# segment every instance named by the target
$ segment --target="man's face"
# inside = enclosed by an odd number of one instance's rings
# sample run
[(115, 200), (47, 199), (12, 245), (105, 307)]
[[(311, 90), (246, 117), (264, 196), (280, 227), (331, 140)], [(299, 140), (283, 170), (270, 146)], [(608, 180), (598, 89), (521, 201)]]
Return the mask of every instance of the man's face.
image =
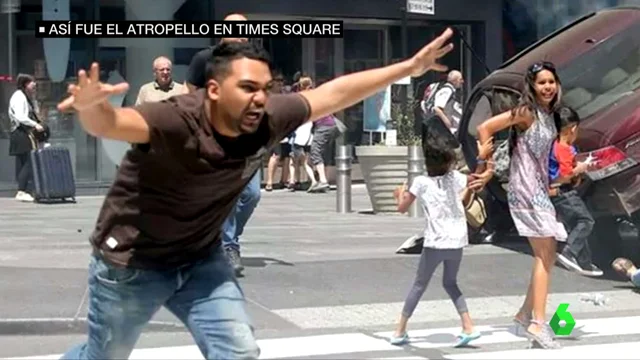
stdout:
[(166, 60), (158, 60), (154, 65), (154, 72), (155, 78), (157, 83), (161, 85), (166, 85), (170, 83), (172, 78), (171, 76), (172, 72), (172, 66), (170, 62)]
[(216, 105), (219, 112), (225, 118), (217, 120), (223, 121), (226, 128), (237, 136), (256, 132), (264, 115), (266, 101), (268, 96), (268, 90), (272, 82), (272, 76), (268, 65), (263, 62), (246, 58), (242, 58), (233, 61), (230, 65), (230, 69), (226, 78), (222, 79), (220, 84), (214, 80), (210, 80), (207, 87), (209, 97)]
[(461, 88), (464, 83), (464, 78), (461, 76), (460, 76), (456, 78), (453, 85), (457, 89)]

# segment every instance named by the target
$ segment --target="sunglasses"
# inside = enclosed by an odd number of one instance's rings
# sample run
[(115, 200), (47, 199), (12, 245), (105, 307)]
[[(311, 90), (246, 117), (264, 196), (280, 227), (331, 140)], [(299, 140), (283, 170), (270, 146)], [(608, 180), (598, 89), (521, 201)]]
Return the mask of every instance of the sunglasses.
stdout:
[(547, 70), (551, 71), (555, 73), (556, 69), (554, 64), (550, 62), (546, 61), (542, 61), (542, 62), (535, 63), (529, 67), (529, 72), (532, 76), (543, 70)]

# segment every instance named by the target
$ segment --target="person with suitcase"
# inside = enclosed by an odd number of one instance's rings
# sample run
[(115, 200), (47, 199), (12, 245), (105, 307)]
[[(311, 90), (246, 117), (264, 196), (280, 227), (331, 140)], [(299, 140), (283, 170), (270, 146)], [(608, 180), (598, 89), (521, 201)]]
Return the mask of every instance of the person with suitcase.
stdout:
[(268, 90), (272, 78), (269, 58), (262, 48), (248, 42), (225, 43), (215, 48), (210, 61), (205, 89), (171, 98), (158, 103), (148, 103), (132, 108), (115, 108), (107, 101), (110, 96), (125, 93), (129, 87), (126, 83), (112, 85), (99, 82), (100, 67), (97, 63), (92, 64), (89, 72), (79, 71), (77, 83), (69, 86), (70, 96), (57, 106), (60, 111), (75, 110), (82, 128), (93, 136), (138, 144), (135, 148), (127, 152), (101, 207), (90, 241), (93, 249), (89, 269), (87, 341), (64, 354), (65, 359), (125, 359), (129, 357), (144, 327), (162, 306), (169, 308), (191, 332), (205, 359), (257, 359), (260, 353), (246, 308), (245, 298), (221, 245), (222, 225), (235, 206), (239, 196), (261, 166), (263, 157), (286, 136), (304, 123), (316, 120), (353, 105), (408, 76), (420, 76), (429, 70), (444, 71), (446, 67), (436, 62), (454, 48), (450, 41), (452, 30), (448, 30), (409, 59), (384, 67), (342, 76), (314, 89), (293, 94), (271, 95)]
[(31, 160), (31, 151), (38, 148), (39, 140), (45, 140), (48, 133), (45, 128), (40, 122), (37, 115), (38, 110), (35, 101), (36, 82), (33, 76), (26, 74), (19, 74), (16, 79), (16, 90), (12, 95), (9, 102), (8, 113), (11, 125), (10, 144), (9, 155), (16, 157), (16, 178), (18, 185), (18, 191), (15, 198), (19, 201), (28, 202), (35, 201), (32, 195), (33, 189), (33, 176)]

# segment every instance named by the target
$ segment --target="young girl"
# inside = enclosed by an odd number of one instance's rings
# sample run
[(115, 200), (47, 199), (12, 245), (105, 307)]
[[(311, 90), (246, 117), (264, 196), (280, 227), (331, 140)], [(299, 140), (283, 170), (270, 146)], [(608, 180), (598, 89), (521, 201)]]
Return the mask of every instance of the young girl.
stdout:
[[(483, 182), (479, 179), (488, 176), (488, 173), (474, 174), (468, 177), (457, 171), (452, 169), (455, 164), (456, 156), (453, 150), (449, 148), (441, 138), (431, 137), (425, 140), (424, 149), (425, 162), (428, 176), (417, 176), (408, 191), (405, 184), (394, 192), (398, 205), (398, 211), (404, 213), (417, 197), (422, 204), (426, 218), (426, 226), (424, 232), (424, 244), (414, 284), (406, 299), (396, 331), (390, 340), (391, 344), (398, 345), (406, 343), (409, 339), (406, 329), (408, 320), (412, 315), (439, 263), (444, 262), (443, 286), (456, 307), (462, 322), (462, 331), (455, 346), (463, 346), (480, 337), (480, 333), (475, 331), (465, 300), (457, 284), (457, 276), (462, 259), (463, 249), (468, 243), (467, 225), (464, 207), (471, 199), (472, 191), (482, 186)], [(492, 144), (489, 140), (485, 145), (478, 147), (482, 155), (491, 151)]]

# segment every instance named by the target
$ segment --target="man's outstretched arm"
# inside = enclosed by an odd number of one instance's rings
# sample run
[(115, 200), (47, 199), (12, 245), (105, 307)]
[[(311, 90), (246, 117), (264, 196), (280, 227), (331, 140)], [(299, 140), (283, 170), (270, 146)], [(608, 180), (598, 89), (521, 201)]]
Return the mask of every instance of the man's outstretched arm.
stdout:
[(128, 84), (124, 83), (114, 85), (99, 83), (99, 64), (93, 63), (88, 74), (83, 70), (79, 71), (78, 83), (69, 86), (69, 92), (71, 96), (61, 102), (58, 106), (59, 111), (67, 111), (74, 109), (81, 124), (86, 131), (92, 136), (140, 144), (150, 143), (151, 145), (160, 149), (169, 148), (183, 140), (185, 131), (181, 122), (169, 120), (181, 116), (176, 111), (176, 107), (165, 102), (145, 103), (134, 108), (115, 108), (107, 101), (110, 96), (123, 93), (128, 89)]
[(123, 141), (131, 143), (143, 144), (149, 142), (150, 134), (148, 123), (138, 111), (132, 108), (115, 108), (108, 103), (104, 103), (99, 106), (88, 109), (82, 111), (78, 111), (78, 118), (84, 129), (91, 135), (97, 137)]
[(310, 120), (313, 121), (351, 106), (371, 96), (397, 81), (408, 76), (420, 76), (429, 70), (446, 71), (446, 67), (435, 62), (454, 48), (452, 44), (446, 44), (453, 34), (451, 29), (449, 28), (410, 59), (388, 66), (341, 76), (314, 89), (299, 93), (304, 96), (310, 104), (311, 110)]

